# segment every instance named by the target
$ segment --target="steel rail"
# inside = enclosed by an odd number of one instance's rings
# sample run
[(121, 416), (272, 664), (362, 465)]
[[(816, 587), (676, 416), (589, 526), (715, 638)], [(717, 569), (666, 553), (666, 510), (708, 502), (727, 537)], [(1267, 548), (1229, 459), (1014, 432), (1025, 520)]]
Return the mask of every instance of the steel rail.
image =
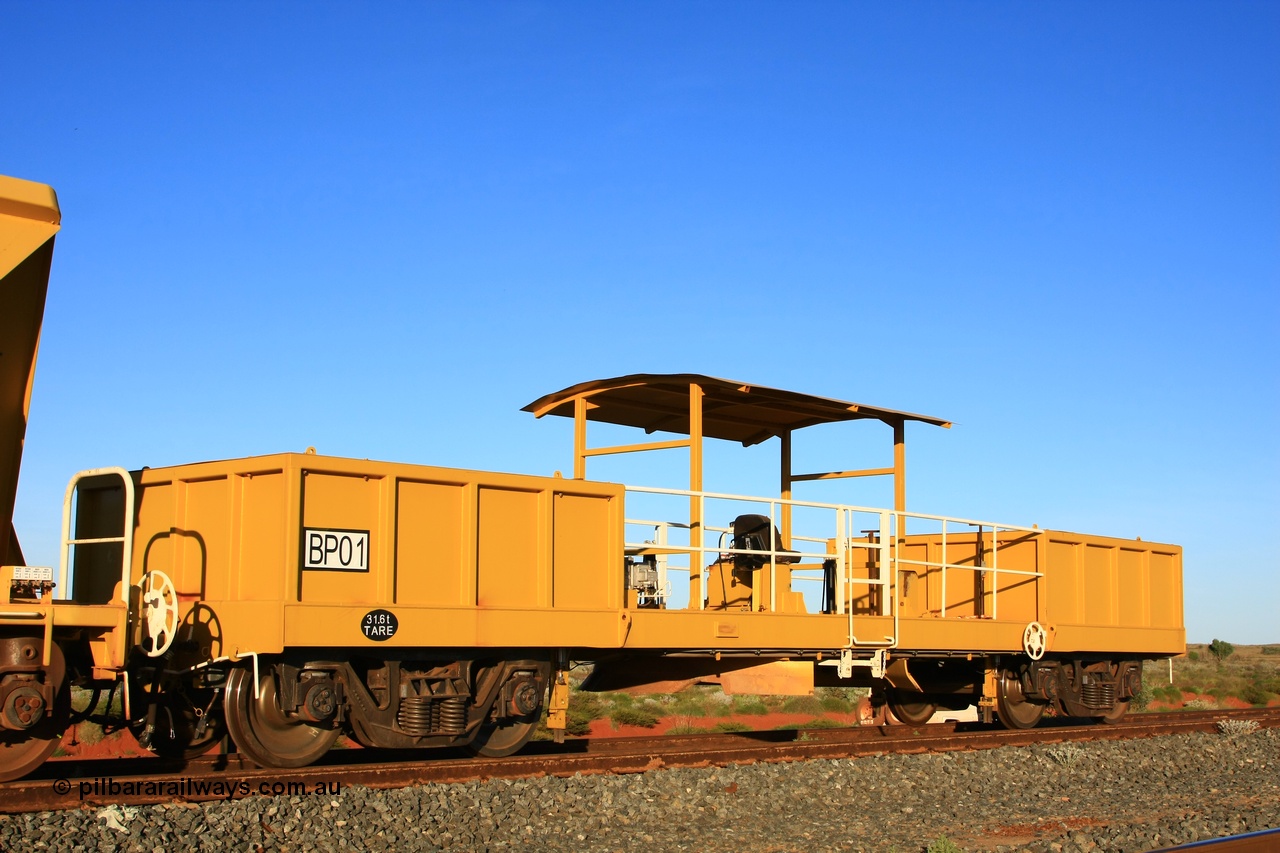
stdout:
[[(1112, 725), (1050, 720), (1032, 730), (1008, 730), (972, 723), (943, 723), (920, 726), (895, 725), (630, 738), (575, 739), (562, 745), (534, 742), (520, 755), (499, 759), (466, 758), (461, 751), (439, 751), (431, 760), (396, 760), (405, 752), (373, 749), (332, 750), (316, 764), (296, 769), (260, 768), (238, 755), (209, 755), (184, 763), (155, 758), (50, 760), (28, 779), (0, 784), (0, 814), (116, 804), (127, 805), (208, 801), (274, 793), (272, 786), (305, 785), (309, 793), (318, 782), (384, 789), (423, 784), (600, 773), (627, 774), (665, 768), (861, 757), (875, 754), (963, 751), (1069, 741), (1111, 740), (1213, 731), (1223, 719), (1254, 720), (1263, 728), (1280, 727), (1280, 708), (1135, 715)], [(240, 793), (200, 792), (194, 783), (205, 785), (219, 781), (245, 784)], [(138, 790), (153, 782), (154, 792), (110, 790), (109, 781)]]

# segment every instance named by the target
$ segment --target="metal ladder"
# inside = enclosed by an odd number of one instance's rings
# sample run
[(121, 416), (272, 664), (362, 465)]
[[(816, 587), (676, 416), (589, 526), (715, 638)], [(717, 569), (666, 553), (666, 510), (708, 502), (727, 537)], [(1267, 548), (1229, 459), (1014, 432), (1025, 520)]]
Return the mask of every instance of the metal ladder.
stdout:
[[(128, 608), (130, 601), (130, 574), (135, 512), (135, 489), (132, 477), (125, 469), (118, 467), (108, 467), (81, 471), (72, 477), (65, 492), (63, 510), (58, 588), (63, 600), (70, 600), (70, 592), (67, 583), (71, 547), (78, 545), (94, 545), (116, 543), (122, 544), (120, 602)], [(110, 475), (118, 476), (122, 481), (124, 492), (124, 510), (122, 536), (78, 539), (71, 538), (72, 512), (73, 499), (80, 482), (85, 479)], [(130, 614), (130, 622), (134, 617)]]

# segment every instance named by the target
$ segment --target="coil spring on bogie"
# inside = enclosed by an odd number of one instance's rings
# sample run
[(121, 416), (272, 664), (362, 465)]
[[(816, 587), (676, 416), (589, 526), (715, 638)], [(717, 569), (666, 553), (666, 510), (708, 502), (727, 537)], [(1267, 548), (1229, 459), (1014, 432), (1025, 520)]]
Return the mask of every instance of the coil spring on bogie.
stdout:
[(465, 731), (467, 714), (466, 697), (457, 696), (443, 699), (438, 703), (438, 730), (448, 734), (460, 734)]
[(437, 697), (429, 696), (411, 696), (401, 698), (397, 721), (401, 729), (410, 736), (419, 737), (433, 734), (444, 735), (456, 735), (464, 732), (466, 724), (466, 697), (458, 696)]
[(1090, 708), (1100, 710), (1109, 710), (1115, 705), (1116, 693), (1116, 688), (1114, 684), (1101, 682), (1083, 684), (1081, 691), (1081, 699), (1083, 704)]

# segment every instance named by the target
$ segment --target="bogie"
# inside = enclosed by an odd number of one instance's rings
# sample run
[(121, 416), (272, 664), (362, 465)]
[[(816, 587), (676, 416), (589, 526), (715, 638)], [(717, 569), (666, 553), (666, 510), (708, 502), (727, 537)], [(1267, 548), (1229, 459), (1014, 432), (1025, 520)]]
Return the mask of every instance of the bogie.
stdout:
[(237, 666), (227, 679), (225, 713), (227, 728), (239, 751), (263, 766), (296, 767), (312, 763), (328, 750), (344, 730), (365, 747), (400, 749), (466, 746), (479, 755), (497, 756), (513, 754), (529, 740), (539, 718), (550, 670), (549, 662), (529, 659), (487, 661), (465, 660), (427, 661), (354, 659), (333, 659), (296, 662), (259, 660), (258, 691), (253, 691), (253, 666)]

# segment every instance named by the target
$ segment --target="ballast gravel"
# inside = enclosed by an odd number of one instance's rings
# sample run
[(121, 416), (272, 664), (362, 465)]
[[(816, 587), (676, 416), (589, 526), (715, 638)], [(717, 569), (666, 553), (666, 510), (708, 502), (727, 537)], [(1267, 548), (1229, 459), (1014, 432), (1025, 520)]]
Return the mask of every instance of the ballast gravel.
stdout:
[(1243, 735), (1195, 734), (1136, 740), (1010, 747), (980, 752), (883, 756), (849, 759), (653, 771), (634, 775), (603, 775), (423, 786), (386, 792), (345, 786), (337, 793), (289, 797), (253, 797), (214, 803), (102, 808), (0, 816), (0, 849), (73, 851), (369, 851), (693, 851), (699, 853), (928, 850), (1007, 851), (1136, 851), (1280, 826), (1280, 729)]

